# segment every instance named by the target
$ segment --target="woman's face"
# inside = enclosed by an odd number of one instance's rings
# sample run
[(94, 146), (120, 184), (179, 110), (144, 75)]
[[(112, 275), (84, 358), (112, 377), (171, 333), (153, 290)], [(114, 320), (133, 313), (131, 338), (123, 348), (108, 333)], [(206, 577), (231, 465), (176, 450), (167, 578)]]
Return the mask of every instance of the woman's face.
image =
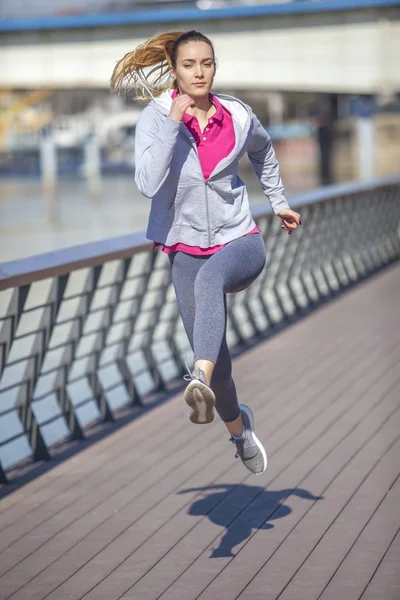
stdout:
[(192, 41), (181, 44), (178, 48), (176, 63), (176, 68), (171, 70), (171, 74), (176, 81), (181, 94), (187, 94), (194, 98), (197, 98), (208, 95), (213, 83), (215, 72), (215, 61), (212, 48), (206, 42), (200, 41)]

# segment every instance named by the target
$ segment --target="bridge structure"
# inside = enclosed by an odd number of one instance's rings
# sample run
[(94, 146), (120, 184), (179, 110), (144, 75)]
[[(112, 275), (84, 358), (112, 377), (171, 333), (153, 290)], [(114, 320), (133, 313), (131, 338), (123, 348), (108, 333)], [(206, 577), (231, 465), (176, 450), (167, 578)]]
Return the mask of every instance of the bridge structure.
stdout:
[(219, 64), (216, 85), (221, 90), (253, 89), (258, 90), (302, 91), (355, 94), (394, 94), (400, 92), (400, 0), (326, 0), (321, 2), (305, 1), (252, 6), (250, 5), (203, 9), (194, 7), (166, 10), (158, 9), (125, 13), (38, 18), (0, 21), (1, 88), (107, 88), (115, 62), (138, 44), (161, 31), (170, 30), (200, 29), (214, 41)]
[(178, 313), (166, 256), (152, 251), (142, 232), (0, 264), (0, 596), (2, 600), (129, 599), (195, 600), (200, 599), (383, 600), (399, 597), (400, 517), (400, 343), (398, 319), (400, 236), (400, 180), (398, 176), (366, 183), (334, 186), (291, 198), (291, 205), (301, 212), (303, 226), (290, 237), (283, 234), (268, 205), (252, 207), (267, 248), (266, 271), (245, 291), (228, 297), (228, 341), (234, 358), (233, 373), (241, 400), (255, 411), (257, 436), (266, 444), (270, 463), (265, 474), (255, 479), (238, 460), (219, 419), (206, 428), (191, 425), (182, 401), (184, 358), (190, 350)]

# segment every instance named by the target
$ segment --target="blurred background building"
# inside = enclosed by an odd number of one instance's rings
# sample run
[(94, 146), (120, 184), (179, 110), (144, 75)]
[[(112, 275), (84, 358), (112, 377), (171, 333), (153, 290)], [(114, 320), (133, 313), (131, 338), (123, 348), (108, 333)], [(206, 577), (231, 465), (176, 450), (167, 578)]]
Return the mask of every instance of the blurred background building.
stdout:
[[(0, 1), (0, 262), (7, 260), (145, 228), (149, 204), (136, 190), (133, 177), (135, 125), (144, 105), (132, 100), (133, 93), (109, 94), (108, 83), (115, 62), (142, 41), (161, 31), (180, 29), (199, 29), (214, 41), (219, 64), (214, 91), (230, 93), (250, 104), (272, 137), (288, 195), (329, 184), (393, 174), (400, 169), (400, 0), (70, 0)], [(241, 166), (254, 203), (266, 201), (246, 159)]]

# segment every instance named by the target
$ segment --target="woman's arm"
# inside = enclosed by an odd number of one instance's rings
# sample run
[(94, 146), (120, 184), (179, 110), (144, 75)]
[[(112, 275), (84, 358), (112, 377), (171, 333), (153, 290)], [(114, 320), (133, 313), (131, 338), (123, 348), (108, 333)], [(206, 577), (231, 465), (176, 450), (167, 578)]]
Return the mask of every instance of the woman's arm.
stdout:
[(284, 188), (281, 180), (279, 166), (272, 143), (270, 136), (265, 130), (256, 116), (253, 113), (252, 122), (252, 133), (247, 150), (248, 155), (256, 174), (260, 180), (263, 190), (270, 202), (274, 213), (279, 214), (282, 210), (290, 208), (284, 194)]
[(161, 122), (162, 116), (159, 117), (144, 110), (137, 123), (135, 133), (135, 180), (139, 190), (145, 196), (149, 198), (153, 198), (163, 184), (169, 173), (169, 169), (180, 127), (180, 122), (167, 117)]

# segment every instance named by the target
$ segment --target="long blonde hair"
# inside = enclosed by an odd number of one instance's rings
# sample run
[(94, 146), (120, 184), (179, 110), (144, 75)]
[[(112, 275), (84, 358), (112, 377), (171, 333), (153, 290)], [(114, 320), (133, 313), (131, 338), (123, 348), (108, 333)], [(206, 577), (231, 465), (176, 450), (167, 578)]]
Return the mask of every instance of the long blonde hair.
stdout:
[(153, 37), (138, 46), (117, 62), (112, 74), (110, 82), (111, 90), (118, 91), (133, 88), (141, 91), (135, 99), (147, 100), (158, 96), (166, 90), (177, 87), (176, 81), (171, 81), (170, 69), (176, 67), (176, 59), (179, 46), (190, 41), (203, 41), (210, 45), (214, 53), (213, 45), (207, 37), (200, 33), (193, 30), (188, 32), (176, 31), (163, 33)]

